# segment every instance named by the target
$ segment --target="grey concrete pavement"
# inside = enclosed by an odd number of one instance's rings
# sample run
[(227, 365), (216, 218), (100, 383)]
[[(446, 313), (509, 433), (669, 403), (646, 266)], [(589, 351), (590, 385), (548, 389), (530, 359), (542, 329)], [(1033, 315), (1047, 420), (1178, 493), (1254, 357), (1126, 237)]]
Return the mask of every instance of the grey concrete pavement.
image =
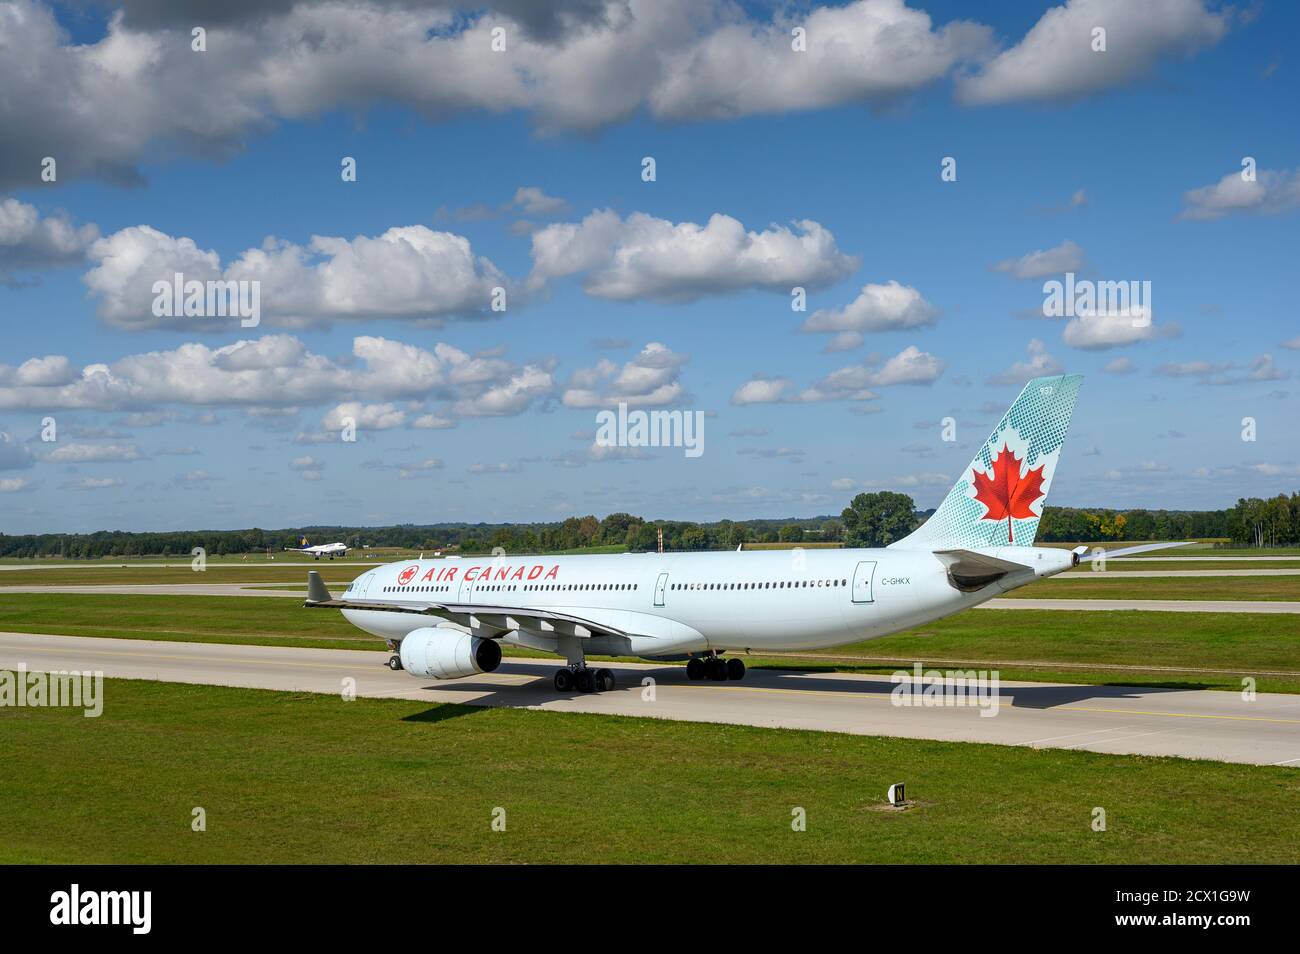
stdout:
[[(51, 570), (64, 570), (123, 569), (144, 570), (162, 568), (192, 568), (192, 561), (173, 563), (136, 562), (132, 563), (87, 562), (75, 563), (40, 563), (26, 564), (0, 563), (0, 571)], [(209, 559), (209, 565), (214, 568), (309, 567), (319, 569), (331, 567), (375, 567), (388, 561), (372, 560), (298, 560), (272, 561), (260, 560), (247, 562), (243, 561), (223, 561)]]
[[(305, 588), (301, 591), (249, 588), (260, 584), (236, 583), (189, 583), (185, 584), (87, 584), (65, 585), (0, 585), (0, 595), (46, 593), (92, 595), (175, 595), (198, 596), (257, 596), (288, 597), (302, 600), (306, 598)], [(278, 585), (273, 582), (259, 585), (268, 586)]]
[(507, 659), (497, 672), (442, 683), (386, 670), (385, 653), (0, 633), (0, 668), (14, 669), (22, 662), (30, 671), (101, 670), (108, 677), (340, 694), (346, 678), (354, 679), (358, 696), (591, 713), (1037, 747), (1075, 748), (1114, 753), (1179, 756), (1245, 763), (1300, 765), (1300, 695), (1260, 694), (1250, 703), (1236, 693), (1033, 683), (1001, 683), (996, 716), (975, 707), (900, 707), (891, 703), (892, 682), (883, 676), (751, 670), (742, 683), (690, 683), (682, 667), (614, 664), (620, 687), (610, 693), (559, 695), (550, 682), (558, 661)]
[(1170, 555), (1156, 556), (1115, 557), (1112, 562), (1173, 562), (1178, 561), (1271, 562), (1293, 560), (1300, 560), (1300, 552), (1288, 554), (1251, 556), (1231, 555), (1224, 556), (1204, 555), (1200, 556), (1176, 555), (1169, 551)]

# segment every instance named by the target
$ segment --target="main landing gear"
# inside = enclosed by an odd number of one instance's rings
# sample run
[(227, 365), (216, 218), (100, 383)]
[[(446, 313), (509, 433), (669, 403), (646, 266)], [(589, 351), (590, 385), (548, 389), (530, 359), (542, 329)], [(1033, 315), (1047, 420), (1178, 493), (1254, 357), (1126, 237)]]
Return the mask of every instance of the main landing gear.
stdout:
[(742, 660), (735, 657), (724, 659), (715, 655), (699, 657), (692, 657), (688, 662), (686, 667), (688, 678), (693, 681), (707, 680), (714, 681), (738, 681), (744, 678), (746, 668)]
[(402, 671), (403, 666), (399, 655), (395, 654), (390, 657), (387, 663), (388, 668), (393, 671)]
[(615, 676), (611, 670), (605, 668), (592, 669), (587, 666), (582, 641), (574, 636), (560, 636), (557, 640), (557, 651), (566, 658), (567, 665), (557, 670), (554, 679), (555, 689), (562, 693), (576, 691), (585, 693), (613, 691), (616, 686)]
[(616, 680), (612, 671), (606, 668), (594, 669), (583, 666), (567, 666), (557, 670), (554, 679), (555, 688), (561, 692), (577, 691), (586, 693), (612, 691), (616, 686)]

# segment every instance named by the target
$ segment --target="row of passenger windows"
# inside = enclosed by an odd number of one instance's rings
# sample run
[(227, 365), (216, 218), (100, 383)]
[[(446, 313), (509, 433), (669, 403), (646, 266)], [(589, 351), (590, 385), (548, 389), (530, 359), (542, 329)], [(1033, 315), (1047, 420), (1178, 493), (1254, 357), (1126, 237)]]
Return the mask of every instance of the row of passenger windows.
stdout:
[(528, 591), (637, 591), (640, 585), (632, 583), (609, 584), (604, 582), (603, 584), (534, 584), (524, 587)]
[(773, 589), (824, 587), (839, 587), (848, 585), (847, 579), (826, 579), (824, 580), (775, 581), (738, 583), (682, 583), (672, 584), (670, 590), (730, 590)]
[[(672, 583), (669, 588), (674, 591), (776, 589), (848, 586), (847, 579), (715, 583)], [(637, 591), (640, 585), (633, 583), (610, 584), (606, 583), (594, 584), (530, 584), (522, 586), (524, 591)], [(407, 593), (420, 592), (449, 592), (452, 586), (444, 584), (427, 586), (385, 586), (382, 591)], [(512, 584), (473, 585), (474, 592), (502, 591), (515, 591), (518, 587)]]
[[(638, 591), (639, 584), (631, 583), (609, 584), (596, 584), (529, 584), (522, 587), (523, 591)], [(436, 585), (432, 586), (383, 586), (383, 592), (400, 592), (404, 593), (425, 592), (447, 592), (451, 590), (451, 585)], [(506, 584), (479, 585), (473, 584), (473, 592), (514, 591), (520, 587), (516, 585)]]

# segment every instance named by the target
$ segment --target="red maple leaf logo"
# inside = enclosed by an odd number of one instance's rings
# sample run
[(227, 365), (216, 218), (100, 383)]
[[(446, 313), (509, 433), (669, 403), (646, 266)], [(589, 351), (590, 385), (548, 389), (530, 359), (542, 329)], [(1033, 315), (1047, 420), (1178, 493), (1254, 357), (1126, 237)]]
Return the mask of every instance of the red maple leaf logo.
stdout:
[(398, 585), (405, 585), (411, 581), (419, 570), (418, 565), (411, 565), (402, 570), (397, 579)]
[(1030, 507), (1045, 495), (1042, 489), (1044, 463), (1036, 469), (1029, 469), (1022, 478), (1020, 472), (1023, 459), (1015, 456), (1005, 441), (1004, 447), (992, 458), (992, 477), (977, 468), (972, 471), (976, 500), (986, 506), (988, 512), (980, 519), (989, 520), (1007, 519), (1008, 525), (1008, 542), (1013, 543), (1011, 518), (1025, 519), (1037, 516)]

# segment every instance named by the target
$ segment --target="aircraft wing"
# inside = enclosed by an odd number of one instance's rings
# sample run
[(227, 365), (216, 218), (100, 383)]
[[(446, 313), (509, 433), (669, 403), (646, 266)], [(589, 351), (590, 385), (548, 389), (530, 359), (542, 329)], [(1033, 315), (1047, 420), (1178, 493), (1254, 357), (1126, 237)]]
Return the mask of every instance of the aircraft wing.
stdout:
[(503, 632), (523, 628), (534, 628), (542, 631), (587, 638), (606, 635), (626, 637), (630, 635), (621, 629), (581, 617), (542, 609), (414, 600), (395, 603), (360, 600), (337, 599), (331, 595), (317, 571), (310, 571), (308, 575), (308, 597), (303, 606), (310, 608), (346, 609), (427, 615), (441, 618), (467, 626), (474, 624)]

